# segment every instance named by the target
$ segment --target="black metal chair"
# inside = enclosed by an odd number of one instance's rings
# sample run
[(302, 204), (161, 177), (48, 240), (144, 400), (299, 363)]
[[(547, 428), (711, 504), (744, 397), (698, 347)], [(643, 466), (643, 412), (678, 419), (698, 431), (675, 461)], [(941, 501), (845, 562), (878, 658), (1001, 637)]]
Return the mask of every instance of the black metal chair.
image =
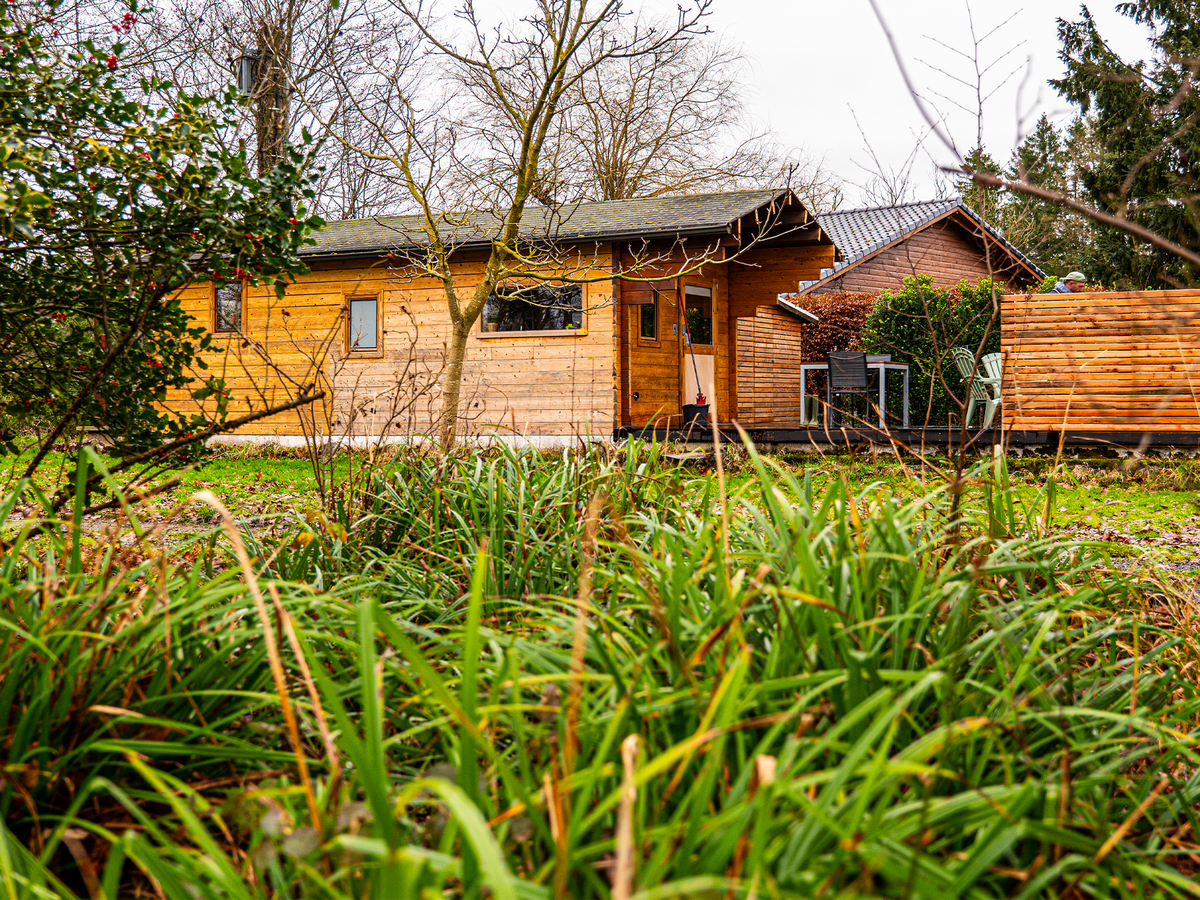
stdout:
[(869, 399), (871, 392), (869, 374), (867, 366), (867, 354), (862, 352), (827, 352), (828, 374), (828, 396), (831, 424), (836, 425), (841, 412), (836, 401), (837, 397), (847, 395), (860, 395)]

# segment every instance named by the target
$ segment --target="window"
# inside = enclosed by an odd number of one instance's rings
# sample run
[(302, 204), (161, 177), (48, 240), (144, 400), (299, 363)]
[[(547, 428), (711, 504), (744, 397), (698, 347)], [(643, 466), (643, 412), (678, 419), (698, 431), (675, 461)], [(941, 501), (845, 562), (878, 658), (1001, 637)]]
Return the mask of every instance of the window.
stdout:
[(658, 291), (652, 291), (653, 302), (649, 304), (643, 304), (639, 306), (640, 323), (639, 334), (642, 339), (652, 341), (657, 341)]
[(219, 332), (240, 331), (242, 327), (243, 309), (243, 290), (241, 281), (215, 288), (214, 294), (214, 303), (213, 332)]
[(347, 344), (348, 351), (374, 353), (379, 350), (378, 331), (378, 297), (350, 297), (349, 302), (349, 314)]
[(711, 289), (692, 285), (685, 285), (686, 318), (687, 334), (694, 345), (713, 345), (712, 298)]
[(582, 285), (553, 285), (539, 284), (526, 286), (514, 285), (500, 285), (489, 297), (483, 311), (484, 332), (514, 332), (579, 330), (583, 327)]

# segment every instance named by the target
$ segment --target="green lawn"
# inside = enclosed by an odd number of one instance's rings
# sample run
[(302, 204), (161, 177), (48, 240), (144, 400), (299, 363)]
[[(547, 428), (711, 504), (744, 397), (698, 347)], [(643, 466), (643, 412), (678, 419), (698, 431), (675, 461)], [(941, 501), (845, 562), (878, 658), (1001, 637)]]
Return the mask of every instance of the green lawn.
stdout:
[[(1200, 558), (1200, 463), (1194, 460), (1136, 461), (1093, 459), (1069, 461), (1059, 466), (1048, 525), (1052, 533), (1103, 543), (1114, 556), (1146, 556), (1152, 559), (1180, 560)], [(831, 482), (845, 480), (854, 494), (876, 485), (876, 494), (913, 500), (944, 481), (950, 466), (943, 456), (938, 466), (924, 471), (899, 462), (893, 457), (880, 457), (873, 461), (853, 460), (846, 456), (792, 456), (779, 460), (787, 469), (798, 473), (811, 468), (814, 491), (822, 494)], [(1010, 460), (1009, 464), (1015, 499), (1045, 515), (1044, 488), (1047, 477), (1055, 470), (1053, 459), (1025, 459)], [(729, 481), (732, 492), (752, 480), (752, 475), (736, 466)], [(967, 497), (981, 497), (982, 485), (977, 482), (968, 482)]]
[[(1095, 459), (1069, 461), (1060, 466), (1049, 522), (1051, 533), (1104, 543), (1114, 556), (1146, 557), (1150, 560), (1189, 560), (1200, 556), (1200, 507), (1196, 496), (1200, 483), (1200, 462), (1189, 460), (1132, 461)], [(199, 490), (212, 490), (235, 514), (263, 525), (320, 507), (320, 497), (312, 464), (300, 451), (238, 447), (217, 449), (196, 466), (171, 473), (180, 480), (179, 486), (147, 501), (139, 514), (148, 524), (173, 515), (182, 528), (208, 522), (212, 512), (189, 498)], [(951, 465), (943, 456), (924, 469), (888, 456), (853, 458), (847, 455), (790, 454), (768, 458), (799, 476), (809, 469), (815, 495), (822, 496), (830, 484), (845, 482), (853, 495), (873, 487), (876, 497), (916, 498), (944, 481)], [(1054, 465), (1053, 459), (1025, 458), (1009, 462), (1017, 501), (1033, 505)], [(735, 496), (755, 480), (743, 451), (727, 451), (728, 491)], [(57, 484), (69, 462), (66, 453), (52, 453), (38, 472), (37, 481), (45, 490)], [(0, 486), (9, 489), (29, 458), (25, 456), (0, 460)], [(344, 479), (351, 464), (360, 471), (365, 454), (339, 455), (331, 462), (334, 483)], [(701, 495), (712, 472), (698, 468), (688, 485)], [(979, 496), (982, 487), (968, 482), (967, 497)]]

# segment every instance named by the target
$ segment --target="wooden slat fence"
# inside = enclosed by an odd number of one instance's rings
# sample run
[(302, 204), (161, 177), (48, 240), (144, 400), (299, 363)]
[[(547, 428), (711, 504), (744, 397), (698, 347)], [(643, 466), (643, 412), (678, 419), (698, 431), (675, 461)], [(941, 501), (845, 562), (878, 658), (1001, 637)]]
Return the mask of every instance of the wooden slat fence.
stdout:
[(1001, 324), (1004, 375), (1003, 412), (1006, 427), (1017, 430), (1059, 430), (1103, 432), (1200, 431), (1200, 291), (1165, 291), (1161, 292), (1118, 292), (1082, 295), (1008, 295), (1003, 298)]

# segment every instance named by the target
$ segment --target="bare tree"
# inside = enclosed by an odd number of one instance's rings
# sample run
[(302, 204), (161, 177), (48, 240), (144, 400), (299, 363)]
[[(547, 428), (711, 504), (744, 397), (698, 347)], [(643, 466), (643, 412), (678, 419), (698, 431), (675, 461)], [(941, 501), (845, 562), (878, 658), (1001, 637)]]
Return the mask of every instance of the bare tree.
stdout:
[[(317, 139), (327, 138), (324, 126), (336, 128), (369, 145), (371, 140), (361, 121), (345, 114), (350, 109), (344, 91), (357, 89), (361, 78), (374, 72), (373, 63), (381, 59), (403, 57), (413, 42), (413, 34), (405, 32), (404, 21), (385, 0), (244, 0), (174, 0), (147, 14), (146, 28), (136, 31), (138, 58), (130, 70), (135, 74), (154, 73), (185, 89), (217, 93), (234, 83), (240, 58), (250, 58), (254, 77), (244, 118), (226, 136), (231, 143), (245, 142), (254, 148), (259, 172), (268, 172), (286, 144), (299, 141), (306, 129)], [(359, 155), (348, 153), (346, 141), (325, 139), (317, 161), (323, 170), (318, 192), (318, 210), (327, 217), (340, 218), (398, 211), (376, 169)], [(295, 102), (302, 91), (306, 103)]]
[[(606, 200), (777, 185), (789, 179), (811, 210), (821, 211), (838, 206), (841, 186), (819, 161), (781, 147), (771, 133), (749, 120), (741, 74), (747, 63), (740, 50), (723, 40), (701, 32), (687, 32), (646, 54), (607, 56), (579, 80), (549, 138), (538, 199), (547, 201)], [(604, 46), (627, 44), (636, 37), (632, 27), (622, 20), (596, 32), (587, 53), (599, 56)]]
[[(643, 22), (616, 29), (625, 12), (623, 0), (536, 0), (529, 15), (504, 28), (488, 29), (479, 17), (474, 0), (465, 0), (452, 23), (434, 21), (420, 0), (393, 0), (396, 11), (421, 35), (423, 57), (374, 59), (374, 75), (353, 88), (343, 79), (340, 89), (357, 116), (374, 126), (383, 146), (376, 150), (332, 131), (333, 136), (374, 164), (384, 166), (416, 206), (422, 224), (418, 234), (396, 235), (399, 269), (437, 279), (451, 320), (438, 437), (445, 448), (456, 441), (468, 337), (497, 287), (508, 281), (548, 280), (573, 283), (612, 278), (611, 271), (598, 275), (598, 257), (556, 239), (570, 219), (570, 208), (546, 208), (537, 202), (556, 151), (555, 137), (585, 82), (606, 66), (660, 54), (700, 30), (711, 0), (698, 0), (671, 22)], [(451, 258), (467, 243), (488, 248), (480, 276), (471, 286), (463, 286)], [(413, 72), (424, 67), (443, 74), (442, 93), (416, 92)], [(320, 118), (320, 106), (306, 99), (307, 107)]]

